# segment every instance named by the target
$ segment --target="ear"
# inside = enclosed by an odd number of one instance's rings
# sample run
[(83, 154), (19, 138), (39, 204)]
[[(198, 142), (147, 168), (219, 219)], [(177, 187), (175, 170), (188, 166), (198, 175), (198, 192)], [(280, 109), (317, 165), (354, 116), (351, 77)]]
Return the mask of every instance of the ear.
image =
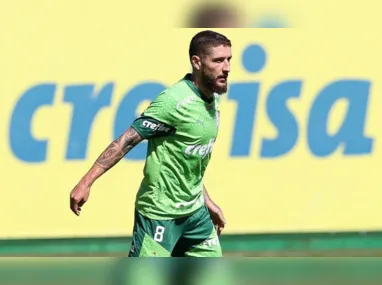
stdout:
[(195, 55), (193, 57), (192, 55), (191, 61), (193, 68), (197, 69), (195, 70), (200, 70), (201, 68), (201, 61), (200, 57), (199, 57)]

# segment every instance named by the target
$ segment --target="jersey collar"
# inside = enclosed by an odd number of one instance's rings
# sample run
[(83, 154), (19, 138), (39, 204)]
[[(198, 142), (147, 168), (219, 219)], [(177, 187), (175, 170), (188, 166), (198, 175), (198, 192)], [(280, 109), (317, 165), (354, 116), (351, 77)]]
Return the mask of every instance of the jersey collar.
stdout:
[(201, 98), (205, 103), (210, 104), (214, 103), (215, 100), (213, 98), (212, 101), (207, 101), (206, 96), (204, 96), (200, 89), (196, 87), (193, 83), (191, 77), (192, 79), (192, 75), (193, 74), (189, 73), (185, 75), (183, 79), (187, 84), (199, 98)]

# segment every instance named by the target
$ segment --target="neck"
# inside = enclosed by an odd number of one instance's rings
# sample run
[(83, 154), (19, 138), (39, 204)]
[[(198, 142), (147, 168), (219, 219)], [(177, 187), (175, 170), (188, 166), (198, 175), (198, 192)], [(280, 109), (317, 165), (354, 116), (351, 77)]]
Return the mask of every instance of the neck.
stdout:
[(192, 74), (191, 79), (194, 85), (201, 91), (202, 95), (203, 96), (204, 96), (206, 100), (211, 101), (214, 97), (214, 92), (208, 88), (206, 87), (202, 84), (200, 79), (194, 74)]

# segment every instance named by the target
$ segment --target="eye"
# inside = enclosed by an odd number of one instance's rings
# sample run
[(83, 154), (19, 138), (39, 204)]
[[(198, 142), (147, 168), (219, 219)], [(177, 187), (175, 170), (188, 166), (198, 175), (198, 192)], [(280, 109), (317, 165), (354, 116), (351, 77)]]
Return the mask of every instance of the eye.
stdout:
[(213, 62), (220, 62), (224, 61), (224, 58), (220, 58), (222, 57), (213, 59)]
[(213, 60), (213, 62), (220, 63), (224, 62), (226, 59), (229, 63), (231, 59), (231, 57), (226, 58), (224, 57), (220, 57), (222, 58), (217, 58)]

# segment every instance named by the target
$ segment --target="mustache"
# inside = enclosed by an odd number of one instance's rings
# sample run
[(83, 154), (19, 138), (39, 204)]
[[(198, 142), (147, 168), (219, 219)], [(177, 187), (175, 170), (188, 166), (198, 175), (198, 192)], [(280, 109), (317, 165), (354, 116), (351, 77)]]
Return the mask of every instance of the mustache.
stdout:
[(218, 79), (227, 79), (228, 77), (228, 75), (221, 75), (216, 78)]

